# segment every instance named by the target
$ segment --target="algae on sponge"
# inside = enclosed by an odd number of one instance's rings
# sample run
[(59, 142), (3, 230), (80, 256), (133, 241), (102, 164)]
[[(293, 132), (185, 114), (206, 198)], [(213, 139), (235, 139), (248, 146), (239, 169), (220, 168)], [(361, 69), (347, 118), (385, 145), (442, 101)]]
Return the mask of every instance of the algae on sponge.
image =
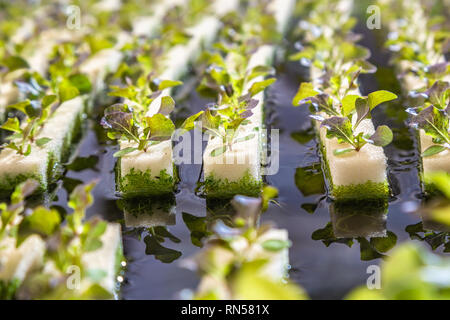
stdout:
[(387, 181), (383, 183), (379, 183), (368, 181), (363, 184), (341, 185), (334, 185), (331, 191), (332, 197), (339, 201), (359, 201), (367, 199), (384, 199), (388, 197), (390, 193), (389, 185)]
[[(131, 168), (129, 172), (123, 176), (118, 171), (116, 175), (117, 179), (117, 190), (124, 198), (128, 198), (153, 195), (151, 196), (168, 194), (173, 192), (175, 188), (176, 178), (168, 174), (166, 170), (161, 170), (158, 176), (153, 176), (150, 169), (142, 171)], [(116, 168), (120, 168), (120, 164)]]
[(210, 198), (231, 198), (237, 194), (248, 196), (256, 197), (260, 196), (263, 184), (263, 181), (255, 179), (249, 172), (245, 172), (247, 173), (240, 179), (235, 181), (230, 181), (227, 179), (219, 179), (214, 176), (214, 174), (208, 176), (201, 184), (203, 188), (203, 192)]

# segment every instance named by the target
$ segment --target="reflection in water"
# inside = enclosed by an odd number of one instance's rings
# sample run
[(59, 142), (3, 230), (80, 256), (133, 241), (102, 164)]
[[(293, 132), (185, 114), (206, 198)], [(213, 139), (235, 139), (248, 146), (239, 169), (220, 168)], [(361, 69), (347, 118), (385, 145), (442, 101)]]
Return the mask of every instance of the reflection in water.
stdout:
[[(416, 224), (409, 225), (404, 229), (409, 235), (412, 240), (417, 240), (422, 241), (426, 243), (434, 250), (435, 250), (441, 247), (443, 248), (443, 252), (450, 252), (450, 232), (447, 232), (429, 229), (423, 221)], [(437, 225), (433, 224), (433, 228)]]
[(315, 163), (309, 166), (301, 167), (297, 168), (295, 174), (295, 183), (300, 192), (306, 197), (313, 195), (321, 195), (325, 193), (325, 182), (323, 173), (321, 167), (321, 163)]
[(448, 192), (448, 188), (450, 185), (450, 177), (445, 173), (437, 173), (430, 175), (431, 181), (435, 189), (436, 193), (428, 199), (426, 199), (424, 204), (420, 208), (415, 210), (414, 212), (419, 213), (422, 219), (422, 221), (416, 224), (408, 225), (405, 230), (410, 235), (411, 239), (419, 240), (428, 243), (433, 250), (443, 247), (443, 252), (450, 252), (450, 197)]
[(201, 251), (191, 258), (183, 261), (182, 265), (190, 270), (197, 271), (201, 276), (200, 283), (195, 292), (190, 290), (185, 291), (183, 297), (189, 299), (305, 299), (306, 295), (302, 288), (287, 282), (287, 274), (289, 266), (288, 248), (290, 245), (287, 230), (274, 228), (270, 223), (259, 226), (259, 219), (263, 205), (263, 199), (240, 196), (235, 196), (232, 201), (227, 203), (209, 202), (207, 218), (199, 218), (189, 221), (191, 233), (191, 238), (195, 234), (193, 226), (201, 230), (200, 234), (206, 237), (204, 232), (208, 232), (204, 247)]
[(150, 198), (141, 198), (129, 200), (119, 200), (119, 206), (123, 209), (125, 224), (126, 227), (137, 228), (141, 227), (146, 228), (161, 226), (175, 225), (176, 221), (175, 212), (175, 197), (171, 194), (170, 196), (156, 199)]
[(386, 237), (387, 203), (358, 205), (347, 205), (332, 203), (330, 206), (330, 213), (334, 236), (340, 238), (376, 237)]
[(140, 239), (145, 233), (144, 242), (146, 246), (145, 253), (148, 255), (152, 255), (158, 260), (164, 263), (170, 263), (179, 258), (182, 254), (181, 252), (162, 245), (167, 239), (174, 243), (179, 243), (182, 241), (170, 232), (166, 226), (175, 225), (176, 221), (175, 208), (175, 198), (172, 194), (166, 197), (152, 198), (138, 198), (130, 200), (119, 200), (118, 205), (123, 211), (125, 224), (126, 228), (131, 228), (130, 233), (134, 233)]
[(312, 235), (312, 240), (321, 240), (327, 247), (333, 243), (343, 243), (350, 247), (357, 241), (360, 245), (360, 254), (361, 260), (366, 261), (385, 257), (385, 253), (395, 246), (398, 237), (392, 232), (386, 229), (386, 223), (388, 206), (386, 202), (378, 203), (364, 202), (366, 203), (343, 204), (331, 203), (329, 208), (331, 220), (326, 227), (315, 231)]

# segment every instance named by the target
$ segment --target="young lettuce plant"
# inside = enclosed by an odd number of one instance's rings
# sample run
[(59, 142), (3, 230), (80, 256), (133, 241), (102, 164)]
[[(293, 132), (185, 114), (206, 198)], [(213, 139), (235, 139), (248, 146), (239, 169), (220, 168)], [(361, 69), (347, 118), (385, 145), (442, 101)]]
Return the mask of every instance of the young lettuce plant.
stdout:
[(74, 211), (66, 216), (67, 224), (61, 225), (62, 217), (56, 209), (39, 206), (30, 211), (25, 217), (18, 230), (18, 242), (22, 241), (31, 234), (39, 234), (47, 243), (46, 262), (53, 267), (51, 275), (43, 273), (35, 273), (30, 275), (27, 281), (27, 291), (20, 293), (34, 297), (69, 297), (79, 293), (66, 289), (67, 271), (74, 265), (79, 267), (83, 278), (88, 278), (93, 282), (87, 291), (102, 298), (110, 298), (110, 294), (98, 284), (107, 274), (105, 270), (97, 269), (87, 269), (83, 263), (83, 255), (98, 250), (104, 245), (101, 238), (107, 229), (108, 223), (97, 218), (85, 220), (86, 210), (93, 204), (92, 190), (96, 184), (96, 180), (87, 184), (77, 186), (70, 195), (68, 206)]
[(450, 83), (442, 81), (436, 81), (430, 88), (421, 94), (424, 99), (424, 102), (422, 106), (417, 108), (408, 108), (406, 111), (413, 115), (410, 124), (415, 128), (424, 130), (426, 134), (432, 137), (433, 145), (422, 152), (422, 157), (429, 157), (450, 149), (449, 121), (450, 115)]
[[(352, 147), (337, 149), (332, 152), (338, 156), (353, 151), (360, 151), (362, 147), (368, 143), (381, 147), (388, 145), (393, 140), (393, 132), (385, 125), (379, 126), (373, 134), (366, 134), (362, 132), (357, 133), (357, 129), (363, 120), (371, 118), (371, 111), (376, 107), (382, 103), (396, 99), (396, 95), (388, 91), (382, 90), (373, 92), (366, 96), (350, 94), (344, 96), (339, 104), (335, 104), (334, 100), (327, 94), (315, 89), (311, 83), (302, 83), (293, 101), (294, 105), (308, 104), (312, 106), (315, 114), (310, 116), (314, 119), (321, 122), (321, 127), (327, 128), (327, 138), (337, 138), (339, 143), (343, 144), (346, 143)], [(319, 113), (325, 113), (328, 117), (326, 118)]]
[[(273, 74), (273, 69), (262, 65), (256, 66), (249, 70), (245, 70), (248, 63), (248, 58), (237, 50), (230, 49), (225, 59), (219, 54), (212, 54), (206, 59), (210, 63), (204, 72), (204, 76), (198, 90), (200, 93), (212, 96), (217, 98), (218, 103), (210, 106), (201, 114), (202, 130), (223, 141), (223, 145), (215, 149), (211, 152), (211, 156), (217, 156), (225, 152), (227, 149), (232, 150), (233, 144), (249, 140), (253, 138), (256, 134), (252, 133), (244, 137), (236, 138), (239, 127), (250, 122), (249, 118), (253, 115), (252, 109), (258, 105), (259, 101), (253, 97), (276, 81), (274, 77), (259, 81), (253, 82), (247, 91), (246, 87), (254, 78)], [(198, 118), (201, 115), (197, 114), (192, 117)], [(188, 119), (188, 124), (193, 119)]]
[(124, 148), (114, 154), (115, 157), (120, 157), (137, 150), (146, 152), (150, 146), (170, 139), (175, 130), (175, 125), (169, 117), (170, 113), (174, 110), (175, 102), (170, 96), (163, 96), (160, 101), (159, 111), (155, 114), (151, 116), (147, 115), (148, 109), (150, 105), (155, 99), (161, 95), (163, 90), (182, 84), (178, 81), (153, 79), (148, 86), (137, 86), (130, 84), (126, 88), (112, 87), (113, 91), (108, 95), (120, 97), (125, 99), (130, 103), (119, 103), (106, 108), (100, 124), (108, 131), (108, 138), (116, 140), (134, 142), (136, 146)]
[(49, 137), (36, 138), (43, 126), (57, 108), (59, 104), (83, 94), (88, 94), (91, 90), (91, 84), (87, 76), (78, 72), (74, 66), (78, 62), (73, 44), (64, 44), (60, 46), (55, 46), (52, 61), (49, 70), (51, 80), (47, 80), (36, 72), (28, 71), (24, 73), (21, 80), (14, 81), (21, 94), (27, 99), (7, 107), (10, 109), (14, 109), (25, 115), (25, 119), (21, 122), (18, 116), (9, 118), (0, 128), (14, 133), (6, 138), (9, 142), (0, 147), (15, 150), (18, 154), (26, 156), (30, 154), (33, 143), (38, 147), (42, 147), (50, 141)]
[[(13, 236), (17, 235), (17, 230), (20, 223), (22, 222), (23, 218), (21, 215), (25, 208), (25, 199), (29, 196), (35, 191), (38, 186), (38, 182), (34, 180), (28, 180), (17, 187), (11, 196), (11, 200), (9, 205), (6, 203), (0, 203), (0, 242), (4, 237), (9, 236)], [(0, 251), (1, 253), (1, 246)]]

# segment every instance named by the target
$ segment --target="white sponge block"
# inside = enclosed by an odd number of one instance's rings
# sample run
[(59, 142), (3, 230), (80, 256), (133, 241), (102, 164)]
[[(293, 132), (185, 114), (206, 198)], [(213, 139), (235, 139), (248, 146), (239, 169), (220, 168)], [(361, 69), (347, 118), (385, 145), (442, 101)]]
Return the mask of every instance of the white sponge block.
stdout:
[(23, 156), (19, 154), (14, 150), (10, 149), (3, 149), (0, 154), (0, 179), (2, 188), (10, 189), (14, 189), (15, 185), (8, 185), (9, 182), (14, 182), (14, 179), (20, 175), (24, 175), (28, 177), (32, 176), (36, 179), (38, 179), (43, 188), (47, 188), (47, 168), (49, 161), (49, 156), (47, 151), (35, 146), (31, 148), (31, 153), (27, 156)]
[(59, 106), (50, 119), (49, 119), (40, 133), (38, 138), (47, 137), (51, 139), (45, 146), (44, 150), (46, 150), (53, 153), (57, 161), (60, 161), (64, 147), (64, 142), (67, 138), (67, 136), (71, 134), (78, 119), (77, 119), (84, 111), (85, 102), (83, 96), (79, 96), (75, 98), (64, 102)]
[(30, 271), (42, 265), (45, 248), (45, 243), (38, 235), (31, 235), (16, 249), (16, 240), (13, 238), (6, 238), (0, 242), (1, 251), (0, 260), (0, 280), (6, 281), (15, 280), (22, 282)]
[(113, 223), (108, 223), (107, 229), (101, 237), (102, 247), (97, 250), (84, 254), (82, 261), (83, 264), (86, 269), (96, 269), (106, 271), (106, 276), (102, 279), (100, 285), (110, 292), (114, 292), (116, 280), (117, 251), (121, 248), (121, 228), (119, 224)]
[[(424, 174), (430, 173), (431, 172), (442, 171), (450, 173), (450, 150), (447, 149), (439, 153), (429, 157), (422, 157), (423, 170)], [(420, 130), (420, 144), (422, 152), (434, 144), (431, 136), (425, 134), (424, 130)]]
[(173, 206), (168, 209), (161, 208), (159, 204), (151, 206), (149, 212), (145, 212), (132, 213), (128, 212), (126, 208), (124, 210), (124, 214), (125, 226), (135, 228), (142, 227), (149, 228), (157, 226), (162, 226), (175, 225), (176, 219), (176, 208), (177, 207)]
[(116, 71), (120, 64), (123, 58), (123, 53), (115, 48), (111, 48), (109, 49), (105, 49), (98, 52), (89, 58), (81, 64), (80, 68), (80, 72), (86, 74), (89, 78), (93, 86), (95, 92), (97, 92), (105, 87), (104, 79), (108, 73)]
[[(330, 139), (326, 138), (326, 128), (320, 128), (321, 139), (324, 145), (327, 159), (333, 184), (336, 186), (341, 185), (363, 184), (369, 181), (376, 183), (384, 183), (387, 179), (386, 171), (387, 161), (383, 149), (368, 143), (358, 152), (354, 151), (338, 156), (334, 155), (333, 150), (352, 147), (348, 144), (339, 144), (337, 138)], [(371, 134), (375, 131), (371, 119), (366, 119), (361, 122), (355, 133), (363, 132)]]
[[(121, 157), (120, 166), (121, 176), (123, 177), (129, 173), (134, 167), (134, 170), (139, 171), (146, 172), (147, 170), (151, 170), (151, 177), (153, 178), (159, 175), (161, 171), (166, 170), (167, 174), (173, 176), (172, 144), (171, 140), (167, 140), (154, 145), (150, 146), (146, 152), (137, 150), (125, 155)], [(121, 142), (121, 149), (134, 146), (134, 144), (129, 142)]]

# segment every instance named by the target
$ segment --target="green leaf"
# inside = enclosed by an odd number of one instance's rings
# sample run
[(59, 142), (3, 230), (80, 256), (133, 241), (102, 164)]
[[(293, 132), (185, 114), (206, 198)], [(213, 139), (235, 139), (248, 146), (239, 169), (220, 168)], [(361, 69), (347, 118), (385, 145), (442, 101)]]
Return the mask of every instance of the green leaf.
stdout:
[(185, 212), (183, 212), (182, 215), (183, 220), (189, 230), (192, 244), (199, 247), (203, 246), (202, 240), (212, 233), (208, 231), (206, 221), (206, 217), (198, 217)]
[(322, 170), (320, 164), (312, 164), (314, 165), (304, 167), (300, 167), (296, 169), (295, 176), (295, 183), (300, 192), (306, 197), (312, 195), (319, 194), (323, 194), (325, 191), (325, 182)]
[(350, 61), (361, 60), (366, 60), (370, 55), (370, 51), (366, 48), (349, 41), (342, 41), (339, 45), (338, 51), (341, 53), (344, 58), (344, 62)]
[(79, 93), (81, 94), (85, 94), (89, 93), (92, 89), (92, 87), (91, 83), (89, 79), (86, 75), (82, 74), (73, 74), (75, 75), (71, 75), (68, 79), (71, 84), (78, 89)]
[(157, 241), (155, 237), (149, 235), (144, 238), (145, 245), (146, 243), (146, 248), (145, 253), (148, 255), (154, 255), (157, 260), (159, 260), (164, 263), (170, 263), (179, 258), (182, 254), (181, 252), (168, 248), (164, 247)]
[(432, 184), (437, 188), (445, 195), (447, 199), (450, 199), (450, 176), (448, 173), (444, 172), (433, 172), (431, 173), (426, 173), (424, 177), (424, 181), (429, 184)]
[(138, 148), (132, 147), (128, 147), (123, 149), (122, 149), (114, 153), (113, 157), (114, 157), (118, 158), (130, 153), (136, 150), (138, 150)]
[(118, 136), (125, 135), (129, 140), (133, 140), (137, 142), (138, 129), (134, 123), (132, 110), (129, 109), (127, 105), (123, 104), (114, 104), (114, 105), (107, 107), (104, 112), (104, 116), (101, 120), (100, 124), (106, 129), (108, 130), (108, 133), (114, 133), (114, 136)]
[(48, 236), (53, 234), (53, 233), (59, 226), (61, 222), (61, 218), (59, 213), (57, 210), (49, 209), (41, 206), (33, 210), (32, 214), (27, 216), (24, 221), (24, 226), (22, 227), (28, 229), (31, 231), (40, 233), (40, 234)]
[(358, 126), (361, 122), (362, 121), (367, 118), (370, 118), (370, 106), (369, 102), (367, 98), (357, 98), (355, 102), (355, 107), (357, 115), (357, 119), (355, 123), (354, 128), (357, 128)]
[(156, 226), (153, 228), (154, 234), (155, 236), (163, 242), (164, 241), (163, 238), (167, 238), (171, 240), (172, 242), (176, 243), (180, 243), (181, 241), (181, 240), (168, 231), (167, 227), (163, 226)]
[(446, 103), (445, 98), (449, 89), (450, 89), (450, 83), (442, 81), (436, 81), (425, 93), (428, 97), (429, 102), (442, 110), (446, 107)]
[(360, 237), (362, 238), (358, 238), (358, 242), (360, 243), (360, 257), (362, 261), (368, 261), (384, 257), (384, 255), (378, 252), (370, 243), (367, 239)]
[(180, 81), (165, 80), (163, 80), (159, 82), (158, 86), (158, 90), (161, 91), (167, 88), (170, 88), (181, 85), (184, 83)]
[(221, 119), (219, 115), (215, 116), (213, 116), (209, 108), (202, 114), (202, 118), (201, 119), (203, 128), (205, 128), (209, 130), (216, 130), (220, 125), (220, 121)]
[(90, 48), (91, 54), (92, 55), (104, 49), (112, 48), (114, 45), (113, 43), (104, 37), (97, 35), (89, 34), (85, 39), (88, 44)]
[(372, 237), (370, 240), (370, 244), (379, 252), (384, 253), (388, 251), (394, 247), (396, 245), (397, 241), (397, 237), (393, 232), (389, 231), (387, 231), (387, 236), (385, 237)]
[(2, 129), (14, 132), (21, 132), (20, 124), (18, 118), (14, 118), (16, 117), (12, 118), (8, 118), (7, 120), (0, 128), (2, 128)]
[(111, 86), (112, 91), (107, 94), (110, 96), (120, 97), (134, 101), (136, 100), (137, 90), (134, 86), (130, 86), (122, 88), (121, 88), (117, 86)]
[(236, 270), (236, 274), (233, 279), (232, 285), (232, 289), (235, 299), (240, 300), (305, 300), (309, 298), (301, 287), (290, 282), (286, 283), (274, 280), (270, 277), (264, 276), (261, 270), (264, 265), (264, 261), (259, 260), (244, 263), (240, 269)]
[(27, 107), (30, 105), (31, 101), (27, 99), (25, 100), (15, 104), (9, 105), (7, 108), (15, 109), (20, 111), (25, 114), (27, 114)]
[(275, 239), (271, 239), (263, 242), (261, 245), (265, 250), (270, 251), (276, 252), (286, 248), (290, 247), (291, 244), (290, 241)]
[(362, 97), (358, 95), (346, 95), (342, 100), (342, 104), (341, 111), (343, 116), (347, 116), (351, 114), (355, 109), (356, 108), (355, 104), (357, 99)]
[(268, 208), (269, 203), (270, 201), (278, 196), (278, 189), (269, 185), (267, 185), (263, 187), (261, 198), (262, 198), (262, 211), (266, 211)]
[(371, 110), (380, 104), (389, 101), (397, 99), (397, 95), (388, 91), (384, 90), (381, 90), (370, 93), (368, 96), (369, 105)]
[(391, 143), (393, 139), (393, 134), (391, 130), (388, 126), (384, 125), (377, 127), (376, 131), (375, 132), (367, 141), (375, 145), (375, 146), (384, 147)]
[(59, 99), (61, 103), (72, 99), (76, 97), (80, 94), (79, 90), (77, 88), (67, 81), (63, 81), (59, 86), (58, 91), (59, 95)]
[(249, 73), (246, 80), (249, 81), (257, 77), (260, 77), (265, 76), (270, 74), (274, 74), (275, 72), (274, 68), (269, 66), (260, 65), (255, 67), (249, 72)]
[(429, 147), (422, 153), (422, 157), (429, 157), (439, 153), (445, 150), (447, 150), (447, 148), (441, 145), (433, 145)]
[(184, 121), (180, 128), (185, 131), (189, 131), (194, 129), (195, 125), (195, 121), (203, 114), (203, 111), (201, 111), (189, 117)]
[(47, 95), (43, 97), (41, 104), (42, 108), (45, 108), (49, 106), (57, 100), (57, 96), (52, 94), (51, 95)]
[(172, 97), (168, 96), (165, 96), (161, 98), (161, 104), (160, 106), (159, 113), (163, 114), (163, 115), (167, 116), (174, 110), (175, 106), (175, 102)]
[(327, 137), (330, 138), (336, 137), (339, 143), (349, 143), (353, 145), (353, 134), (352, 127), (351, 123), (348, 118), (334, 116), (326, 119), (321, 123), (321, 127), (327, 128)]
[(353, 243), (353, 239), (351, 238), (342, 238), (338, 239), (334, 234), (333, 230), (333, 226), (331, 222), (328, 222), (326, 226), (322, 229), (318, 229), (312, 233), (311, 238), (314, 240), (321, 240), (327, 247), (331, 245), (329, 244), (336, 243), (343, 243), (349, 247), (352, 247)]
[(449, 119), (445, 111), (439, 109), (432, 106), (430, 106), (425, 109), (421, 111), (417, 115), (412, 117), (411, 121), (411, 125), (419, 129), (423, 129), (427, 135), (433, 137), (433, 143), (439, 144), (450, 143), (450, 139), (448, 131), (449, 129)]
[(270, 78), (265, 80), (253, 83), (249, 91), (249, 92), (252, 97), (258, 93), (264, 90), (269, 86), (275, 82), (277, 80), (274, 78)]
[(145, 120), (146, 125), (150, 130), (150, 140), (157, 141), (161, 141), (170, 139), (172, 135), (175, 130), (175, 126), (170, 119), (163, 115), (158, 113), (150, 117), (146, 117)]
[(44, 137), (42, 138), (40, 138), (36, 140), (36, 144), (38, 147), (42, 147), (43, 146), (52, 140), (50, 139), (52, 138)]
[(292, 102), (293, 106), (298, 106), (302, 100), (315, 96), (319, 93), (318, 91), (314, 90), (314, 87), (312, 83), (304, 82), (303, 84), (302, 82)]
[(25, 68), (29, 68), (29, 66), (27, 62), (22, 58), (18, 56), (12, 56), (5, 58), (0, 64), (6, 66), (10, 72), (15, 70)]

